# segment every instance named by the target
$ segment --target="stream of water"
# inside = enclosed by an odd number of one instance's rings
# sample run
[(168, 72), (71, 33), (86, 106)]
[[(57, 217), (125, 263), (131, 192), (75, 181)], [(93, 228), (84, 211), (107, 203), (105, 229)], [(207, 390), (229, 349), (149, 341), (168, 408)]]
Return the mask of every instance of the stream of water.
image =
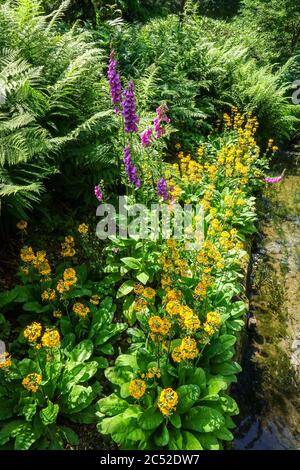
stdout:
[(286, 152), (280, 156), (280, 162), (272, 167), (274, 175), (279, 175), (285, 167), (285, 179), (279, 184), (269, 185), (258, 199), (259, 233), (254, 243), (251, 267), (248, 282), (248, 293), (251, 323), (243, 341), (242, 356), (241, 363), (244, 371), (239, 375), (238, 381), (231, 390), (240, 408), (240, 414), (235, 420), (237, 426), (235, 434), (234, 448), (238, 450), (261, 450), (300, 449), (300, 290), (300, 155), (295, 152)]

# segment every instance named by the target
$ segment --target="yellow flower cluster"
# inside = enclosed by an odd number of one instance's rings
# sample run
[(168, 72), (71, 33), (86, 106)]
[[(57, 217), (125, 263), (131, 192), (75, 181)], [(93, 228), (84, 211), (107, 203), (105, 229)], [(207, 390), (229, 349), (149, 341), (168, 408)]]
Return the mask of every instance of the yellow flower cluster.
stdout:
[(180, 159), (180, 163), (179, 167), (181, 175), (182, 181), (189, 184), (196, 184), (200, 183), (203, 177), (203, 165), (199, 164), (194, 160), (192, 160), (190, 154), (184, 155), (184, 152), (179, 152), (178, 157)]
[(212, 269), (206, 269), (216, 266), (216, 268), (221, 269), (224, 267), (224, 261), (220, 252), (214, 243), (210, 239), (206, 239), (203, 244), (203, 246), (198, 253), (197, 258), (198, 263), (204, 268), (204, 272), (208, 273)]
[(81, 317), (85, 318), (90, 311), (90, 308), (79, 302), (77, 302), (73, 305), (72, 309), (75, 314)]
[(135, 294), (140, 295), (143, 293), (144, 287), (141, 283), (137, 283), (135, 284), (133, 289)]
[(26, 230), (28, 225), (27, 221), (23, 220), (20, 220), (16, 225), (16, 226), (19, 230), (24, 231)]
[(42, 377), (40, 374), (34, 373), (29, 373), (24, 379), (23, 377), (22, 383), (23, 387), (29, 391), (36, 393), (39, 387), (42, 382)]
[(171, 239), (167, 241), (167, 245), (168, 251), (167, 255), (162, 255), (160, 262), (162, 266), (164, 272), (169, 274), (162, 276), (162, 287), (164, 288), (171, 284), (165, 280), (173, 273), (182, 277), (189, 277), (190, 273), (189, 265), (187, 260), (183, 259), (180, 255), (180, 251), (177, 245), (176, 240)]
[(142, 298), (138, 298), (140, 299), (135, 300), (134, 304), (134, 308), (137, 312), (141, 312), (145, 311), (148, 307), (147, 301)]
[(163, 390), (162, 390), (159, 396), (158, 403), (158, 407), (161, 413), (166, 416), (170, 416), (172, 413), (176, 411), (176, 407), (178, 403), (178, 394), (171, 388), (167, 388)]
[(188, 336), (182, 339), (180, 346), (175, 347), (172, 352), (172, 359), (176, 362), (180, 362), (184, 360), (191, 360), (195, 359), (198, 355), (199, 351), (197, 347), (197, 344), (195, 339), (189, 336)]
[(41, 297), (43, 301), (50, 301), (50, 302), (55, 300), (56, 298), (56, 294), (55, 290), (48, 288), (48, 289), (42, 292)]
[(56, 318), (61, 318), (63, 314), (61, 310), (59, 309), (55, 310), (53, 312), (53, 317)]
[(146, 378), (149, 379), (157, 378), (158, 380), (161, 376), (161, 372), (159, 368), (155, 367), (150, 367), (152, 368), (149, 368), (146, 374)]
[(99, 305), (100, 300), (100, 296), (96, 295), (92, 295), (89, 301), (94, 305)]
[(142, 293), (142, 296), (149, 300), (150, 300), (154, 298), (156, 294), (155, 290), (150, 287), (148, 287), (144, 289)]
[(136, 283), (134, 286), (134, 293), (140, 296), (143, 296), (145, 299), (150, 300), (154, 298), (155, 297), (156, 293), (154, 289), (150, 287), (146, 287), (146, 288), (141, 284), (140, 283)]
[(67, 236), (66, 235), (65, 240), (61, 245), (61, 255), (64, 257), (72, 257), (74, 256), (76, 252), (74, 246), (75, 248), (75, 244), (74, 239), (72, 236)]
[(6, 369), (10, 367), (12, 362), (11, 359), (11, 355), (7, 352), (3, 353), (0, 353), (0, 369)]
[(51, 348), (55, 348), (59, 346), (60, 344), (60, 335), (58, 331), (59, 330), (53, 329), (48, 329), (50, 330), (46, 330), (41, 339), (42, 346), (44, 347)]
[(212, 312), (208, 312), (206, 317), (206, 321), (203, 325), (203, 329), (204, 335), (201, 339), (201, 342), (207, 342), (211, 336), (212, 336), (217, 332), (222, 321), (221, 315), (217, 312), (211, 311)]
[(76, 273), (75, 269), (71, 268), (67, 268), (66, 270), (65, 268), (63, 275), (63, 279), (59, 280), (56, 287), (57, 291), (61, 294), (62, 294), (70, 290), (72, 286), (76, 284), (78, 279)]
[(32, 247), (29, 246), (29, 247), (26, 246), (21, 249), (21, 251), (20, 256), (22, 261), (26, 263), (30, 263), (35, 259), (35, 255), (33, 250)]
[(132, 379), (129, 385), (129, 391), (130, 395), (136, 399), (140, 399), (145, 393), (146, 389), (146, 384), (144, 380), (140, 379)]
[(148, 321), (151, 333), (155, 335), (160, 335), (167, 336), (171, 328), (171, 324), (169, 320), (166, 318), (162, 318), (158, 316), (151, 316)]
[(79, 225), (77, 229), (80, 234), (82, 235), (86, 235), (88, 233), (89, 229), (89, 228), (88, 224), (83, 223)]
[(34, 322), (33, 323), (27, 326), (24, 331), (24, 336), (27, 340), (29, 343), (33, 343), (37, 341), (38, 337), (39, 339), (42, 333), (42, 326), (40, 323)]
[[(21, 249), (21, 251), (20, 256), (22, 261), (26, 263), (31, 263), (33, 267), (37, 269), (40, 275), (44, 276), (48, 276), (51, 272), (51, 268), (49, 263), (46, 257), (47, 256), (45, 251), (37, 251), (36, 254), (34, 252), (31, 246), (28, 247), (26, 246)], [(28, 269), (27, 272), (25, 273), (28, 273)]]
[(198, 300), (202, 300), (206, 297), (207, 291), (208, 288), (213, 286), (214, 282), (213, 278), (212, 276), (208, 274), (204, 274), (201, 279), (201, 280), (196, 286), (194, 290), (194, 297), (198, 299)]

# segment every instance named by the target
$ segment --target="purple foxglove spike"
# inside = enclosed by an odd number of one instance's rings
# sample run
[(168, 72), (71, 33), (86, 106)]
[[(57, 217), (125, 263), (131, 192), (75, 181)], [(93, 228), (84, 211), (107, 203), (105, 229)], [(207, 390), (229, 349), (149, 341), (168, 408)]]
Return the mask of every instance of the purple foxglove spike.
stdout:
[(136, 113), (136, 101), (134, 87), (134, 82), (131, 80), (128, 85), (123, 94), (122, 108), (123, 108), (122, 114), (124, 119), (125, 129), (125, 133), (133, 133), (138, 132), (138, 128), (139, 118)]
[(121, 102), (121, 91), (122, 93), (120, 76), (117, 72), (117, 62), (114, 58), (114, 50), (111, 50), (108, 71), (108, 78), (112, 102), (115, 106), (115, 112), (118, 113), (119, 109), (117, 105)]
[(100, 185), (96, 185), (94, 189), (94, 191), (95, 195), (99, 202), (100, 200), (100, 203), (103, 199), (103, 194), (100, 188)]
[(172, 121), (171, 120), (166, 114), (169, 108), (165, 105), (160, 105), (156, 110), (156, 116), (154, 120), (153, 121), (155, 133), (155, 137), (158, 139), (164, 135), (165, 133), (165, 129), (160, 124), (164, 122), (168, 124)]
[(137, 169), (133, 164), (131, 158), (130, 149), (129, 145), (125, 147), (124, 152), (124, 159), (123, 157), (125, 169), (129, 180), (135, 187), (135, 188), (139, 188), (141, 185), (141, 181), (138, 177), (137, 173)]

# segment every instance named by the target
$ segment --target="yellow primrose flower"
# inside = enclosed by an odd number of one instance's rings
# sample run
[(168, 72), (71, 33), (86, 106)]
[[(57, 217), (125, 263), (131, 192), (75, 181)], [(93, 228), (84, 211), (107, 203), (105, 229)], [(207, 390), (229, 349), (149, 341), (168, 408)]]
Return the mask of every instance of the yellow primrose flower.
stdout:
[(27, 326), (24, 331), (24, 336), (27, 340), (28, 342), (32, 343), (36, 341), (41, 335), (42, 331), (42, 326), (40, 323), (34, 322), (33, 323)]
[(26, 246), (21, 249), (21, 251), (20, 256), (22, 261), (26, 263), (30, 263), (31, 262), (35, 259), (35, 255), (33, 251), (32, 247), (29, 246), (29, 247)]
[(98, 305), (100, 301), (100, 296), (98, 295), (92, 295), (90, 299), (90, 303), (95, 304), (93, 305)]
[(171, 326), (171, 324), (169, 320), (165, 318), (164, 319), (158, 316), (152, 316), (148, 321), (149, 326), (152, 333), (157, 334), (167, 335), (169, 333)]
[(61, 310), (59, 309), (55, 310), (53, 312), (53, 317), (56, 318), (61, 318), (62, 316), (63, 315)]
[(16, 225), (16, 226), (19, 230), (24, 231), (26, 230), (28, 225), (27, 221), (23, 220), (20, 220)]
[(147, 299), (152, 299), (154, 298), (156, 294), (155, 290), (150, 287), (148, 287), (143, 290), (142, 295)]
[(0, 353), (0, 369), (6, 369), (10, 367), (12, 362), (11, 359), (11, 355), (7, 352), (3, 353)]
[(55, 348), (59, 346), (60, 344), (60, 335), (57, 329), (48, 329), (43, 335), (41, 339), (42, 345), (44, 347), (51, 348)]
[(79, 225), (77, 229), (79, 233), (83, 235), (87, 234), (89, 230), (89, 226), (87, 224), (83, 223)]
[(138, 379), (132, 379), (129, 385), (129, 391), (130, 395), (136, 399), (140, 399), (145, 393), (146, 389), (146, 384), (144, 380)]
[(142, 294), (144, 290), (144, 286), (140, 283), (136, 283), (134, 286), (134, 290), (133, 288), (135, 294), (140, 295)]
[(83, 318), (87, 316), (87, 315), (90, 311), (89, 307), (79, 302), (77, 302), (73, 305), (72, 309), (75, 314)]
[(178, 403), (178, 394), (171, 388), (167, 388), (163, 390), (162, 390), (159, 396), (158, 403), (158, 407), (162, 414), (166, 416), (170, 416), (172, 413), (176, 411), (176, 407)]
[(22, 384), (26, 390), (36, 393), (42, 381), (42, 377), (40, 374), (34, 373), (30, 373), (22, 380)]

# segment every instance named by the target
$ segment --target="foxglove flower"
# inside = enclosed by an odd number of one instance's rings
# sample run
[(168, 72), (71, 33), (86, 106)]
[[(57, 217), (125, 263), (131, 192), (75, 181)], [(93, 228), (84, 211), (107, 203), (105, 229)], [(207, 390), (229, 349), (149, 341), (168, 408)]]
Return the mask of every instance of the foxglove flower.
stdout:
[(100, 188), (100, 185), (96, 185), (94, 189), (95, 196), (98, 200), (99, 201), (101, 202), (103, 199), (103, 194)]
[(114, 50), (111, 50), (108, 71), (108, 76), (110, 91), (112, 102), (115, 106), (115, 110), (118, 114), (119, 110), (118, 105), (120, 104), (121, 100), (121, 83), (120, 76), (117, 72), (117, 62), (114, 58)]
[(156, 116), (154, 120), (153, 121), (155, 133), (156, 138), (158, 139), (164, 135), (165, 131), (165, 130), (161, 125), (163, 122), (167, 124), (168, 124), (172, 121), (171, 120), (166, 114), (169, 108), (165, 105), (160, 105), (156, 110)]
[(122, 107), (123, 109), (122, 114), (124, 119), (125, 129), (125, 133), (131, 133), (138, 132), (138, 128), (137, 124), (139, 123), (139, 119), (136, 113), (136, 101), (134, 87), (134, 81), (129, 81), (128, 88), (124, 90), (123, 96)]
[(268, 177), (264, 178), (264, 180), (266, 183), (273, 184), (279, 183), (283, 180), (283, 176), (281, 175), (282, 176), (274, 177)]
[(141, 185), (141, 181), (138, 177), (137, 173), (137, 169), (133, 164), (131, 158), (130, 149), (129, 145), (125, 147), (124, 152), (124, 164), (127, 175), (130, 182), (131, 183), (136, 187), (134, 188), (139, 188)]
[(168, 185), (165, 179), (163, 178), (162, 178), (158, 181), (157, 186), (157, 194), (158, 196), (163, 198), (164, 201), (166, 201), (170, 200), (171, 196), (169, 193), (168, 186)]
[(151, 128), (147, 128), (142, 132), (140, 138), (141, 136), (141, 142), (142, 146), (146, 147), (150, 145), (151, 141), (151, 136), (153, 132), (153, 129)]

